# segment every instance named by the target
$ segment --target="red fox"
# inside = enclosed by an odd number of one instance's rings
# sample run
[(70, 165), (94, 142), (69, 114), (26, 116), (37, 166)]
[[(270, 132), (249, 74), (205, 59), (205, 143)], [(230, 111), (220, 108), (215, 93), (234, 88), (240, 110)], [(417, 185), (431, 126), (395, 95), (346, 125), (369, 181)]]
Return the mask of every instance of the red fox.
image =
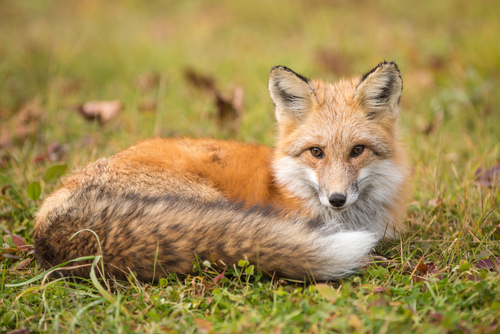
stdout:
[[(46, 199), (37, 214), (34, 237), (38, 261), (44, 269), (82, 256), (103, 255), (106, 275), (122, 279), (132, 270), (141, 281), (157, 280), (169, 273), (190, 274), (196, 258), (218, 265), (232, 265), (245, 258), (266, 273), (294, 279), (334, 280), (353, 273), (369, 261), (370, 253), (378, 240), (397, 237), (404, 211), (409, 177), (405, 149), (398, 139), (397, 124), (402, 86), (399, 69), (394, 62), (383, 62), (362, 77), (342, 80), (334, 84), (308, 79), (283, 66), (272, 67), (269, 77), (269, 91), (274, 104), (279, 131), (276, 148), (207, 139), (150, 139), (135, 145), (109, 158), (103, 158), (77, 171), (56, 191)], [(73, 269), (71, 274), (88, 278), (89, 266)], [(82, 231), (70, 240), (71, 236), (83, 229), (93, 230), (100, 238), (101, 249), (93, 232)]]

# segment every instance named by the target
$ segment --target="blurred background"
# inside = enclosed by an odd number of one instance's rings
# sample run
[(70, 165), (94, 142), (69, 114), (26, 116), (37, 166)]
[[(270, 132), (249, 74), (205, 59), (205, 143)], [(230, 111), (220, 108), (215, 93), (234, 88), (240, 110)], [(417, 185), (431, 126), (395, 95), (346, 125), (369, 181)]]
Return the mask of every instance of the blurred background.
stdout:
[(473, 177), (476, 167), (494, 165), (500, 157), (500, 96), (499, 92), (500, 66), (500, 7), (496, 1), (426, 0), (415, 2), (385, 0), (381, 1), (348, 0), (272, 1), (263, 0), (247, 1), (131, 1), (2, 1), (0, 6), (0, 171), (24, 183), (37, 178), (48, 165), (63, 161), (71, 169), (103, 156), (115, 153), (141, 139), (153, 136), (182, 136), (228, 138), (255, 143), (273, 144), (275, 131), (273, 105), (267, 91), (267, 76), (272, 65), (285, 65), (306, 76), (333, 81), (345, 76), (362, 75), (384, 60), (396, 62), (402, 72), (404, 84), (401, 120), (402, 136), (410, 147), (416, 178), (424, 184), (414, 196), (418, 199), (421, 191), (440, 193), (434, 182), (436, 177), (444, 174), (443, 181)]

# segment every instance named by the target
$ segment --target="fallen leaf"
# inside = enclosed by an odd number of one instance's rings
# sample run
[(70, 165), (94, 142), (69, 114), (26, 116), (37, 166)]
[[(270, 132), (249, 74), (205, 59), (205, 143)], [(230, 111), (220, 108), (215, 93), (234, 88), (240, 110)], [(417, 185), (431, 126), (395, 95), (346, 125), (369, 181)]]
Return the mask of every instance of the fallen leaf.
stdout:
[(211, 92), (215, 92), (216, 90), (214, 78), (209, 76), (203, 75), (195, 71), (194, 69), (189, 68), (185, 70), (185, 74), (184, 74), (187, 81), (196, 88), (205, 90), (206, 91)]
[(8, 184), (4, 185), (0, 190), (0, 195), (4, 195), (2, 196), (6, 195), (8, 189), (12, 188), (12, 186)]
[(30, 138), (34, 141), (43, 132), (39, 131), (41, 123), (45, 117), (45, 112), (41, 107), (38, 99), (33, 99), (23, 105), (13, 117), (7, 122), (3, 124), (0, 130), (0, 147), (8, 147), (14, 142), (21, 143)]
[(19, 247), (18, 248), (22, 246), (25, 246), (26, 244), (22, 238), (14, 234), (9, 233), (15, 246)]
[(224, 96), (217, 92), (215, 95), (215, 101), (217, 112), (216, 116), (218, 120), (219, 126), (222, 129), (229, 127), (229, 130), (234, 133), (238, 132), (241, 122), (243, 106), (243, 96), (244, 92), (242, 87), (237, 87), (234, 91), (233, 96), (231, 97)]
[(214, 277), (213, 281), (210, 285), (211, 287), (214, 283), (215, 284), (221, 279), (225, 278), (225, 275), (224, 274), (227, 268), (227, 266), (222, 273)]
[(476, 267), (476, 268), (480, 269), (484, 268), (489, 270), (490, 269), (494, 268), (499, 269), (500, 267), (500, 257), (497, 257), (494, 261), (490, 259), (482, 259), (477, 261), (475, 265)]
[(192, 69), (187, 69), (185, 72), (185, 79), (193, 86), (204, 91), (208, 94), (213, 96), (216, 110), (216, 117), (220, 128), (225, 130), (227, 129), (234, 133), (238, 132), (241, 122), (243, 111), (243, 103), (244, 91), (242, 87), (236, 87), (231, 96), (223, 93), (217, 88), (214, 78), (209, 76), (203, 75)]
[(24, 260), (19, 263), (16, 269), (23, 269), (29, 266), (29, 265), (33, 258), (29, 258)]
[(317, 290), (320, 295), (327, 300), (333, 303), (337, 300), (338, 296), (338, 294), (330, 285), (322, 283), (320, 283), (316, 285)]
[(49, 161), (54, 162), (62, 160), (63, 156), (64, 156), (68, 149), (68, 145), (62, 145), (56, 141), (53, 142), (47, 146), (46, 151), (47, 156), (48, 154)]
[(78, 107), (78, 111), (84, 118), (88, 120), (92, 120), (96, 119), (103, 125), (113, 118), (117, 116), (122, 109), (122, 105), (120, 101), (115, 100), (113, 101), (90, 101), (85, 103)]
[(476, 180), (475, 181), (479, 184), (483, 186), (492, 187), (496, 184), (500, 184), (500, 165), (497, 165), (485, 170), (484, 170), (480, 168), (479, 167), (475, 173)]
[(427, 274), (428, 270), (428, 268), (426, 264), (421, 262), (419, 262), (416, 269), (423, 275)]
[(208, 321), (209, 320), (197, 318), (199, 319), (195, 319), (195, 322), (198, 332), (203, 333), (210, 333), (212, 326), (212, 324)]
[(8, 332), (7, 334), (31, 334), (31, 333), (27, 327), (25, 328), (16, 330)]

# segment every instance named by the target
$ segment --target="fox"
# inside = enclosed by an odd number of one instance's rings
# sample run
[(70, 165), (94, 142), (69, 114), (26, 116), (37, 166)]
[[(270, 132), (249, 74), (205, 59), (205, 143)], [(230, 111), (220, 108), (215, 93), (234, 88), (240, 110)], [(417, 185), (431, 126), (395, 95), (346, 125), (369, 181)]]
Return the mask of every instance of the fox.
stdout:
[[(34, 246), (38, 262), (44, 270), (82, 256), (102, 255), (106, 277), (125, 280), (132, 271), (141, 282), (156, 281), (170, 273), (192, 275), (194, 261), (208, 261), (215, 267), (231, 266), (243, 259), (258, 266), (263, 273), (289, 279), (327, 281), (339, 279), (355, 273), (368, 264), (377, 241), (397, 238), (404, 229), (402, 225), (409, 183), (409, 170), (406, 150), (399, 137), (398, 122), (403, 84), (397, 63), (384, 61), (363, 76), (342, 79), (335, 83), (309, 79), (284, 66), (271, 67), (267, 86), (274, 105), (278, 128), (276, 147), (211, 139), (173, 138), (155, 138), (140, 142), (110, 157), (100, 159), (76, 171), (63, 182), (62, 186), (46, 198), (36, 214), (34, 232)], [(71, 267), (65, 274), (86, 278), (91, 274), (88, 259), (87, 265)]]

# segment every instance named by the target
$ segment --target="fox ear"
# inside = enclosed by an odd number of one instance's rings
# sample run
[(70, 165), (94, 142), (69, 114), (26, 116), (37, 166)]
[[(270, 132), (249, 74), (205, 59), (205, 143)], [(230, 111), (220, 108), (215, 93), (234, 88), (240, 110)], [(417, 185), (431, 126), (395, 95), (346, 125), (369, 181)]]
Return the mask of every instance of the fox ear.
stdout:
[(271, 69), (269, 76), (269, 91), (276, 107), (276, 118), (280, 124), (282, 121), (301, 122), (310, 111), (316, 102), (316, 98), (313, 85), (308, 79), (294, 72), (288, 68), (283, 66), (276, 66)]
[(362, 77), (361, 82), (357, 85), (354, 97), (355, 101), (361, 105), (366, 109), (366, 117), (370, 120), (380, 119), (386, 117), (395, 118), (398, 116), (400, 107), (400, 99), (403, 85), (399, 69), (394, 62), (383, 62)]

